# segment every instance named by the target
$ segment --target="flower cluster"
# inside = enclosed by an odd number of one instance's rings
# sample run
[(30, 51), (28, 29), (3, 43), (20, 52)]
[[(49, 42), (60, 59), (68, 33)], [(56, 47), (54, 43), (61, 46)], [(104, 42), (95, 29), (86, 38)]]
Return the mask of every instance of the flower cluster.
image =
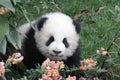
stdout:
[(95, 66), (96, 66), (97, 62), (98, 61), (94, 61), (92, 58), (88, 58), (86, 59), (85, 59), (82, 61), (81, 62), (80, 70), (85, 70), (90, 69)]
[[(46, 70), (47, 74), (43, 74), (41, 79), (40, 77), (38, 80), (62, 80), (62, 76), (60, 76), (59, 71), (61, 69), (65, 67), (64, 63), (62, 62), (64, 61), (60, 61), (54, 62), (56, 61), (50, 61), (50, 60), (48, 57), (43, 63), (41, 67), (41, 68)], [(76, 77), (74, 76), (69, 76), (65, 79), (68, 80), (76, 80)]]
[(17, 64), (21, 62), (24, 58), (20, 53), (14, 53), (11, 57), (10, 55), (7, 61), (11, 64)]
[(52, 80), (52, 78), (45, 74), (43, 74), (41, 79), (40, 77), (38, 80)]
[(44, 74), (43, 74), (42, 78), (38, 79), (41, 80), (52, 80), (50, 79), (55, 80), (60, 80), (61, 78), (61, 77), (58, 70), (62, 69), (62, 67), (63, 69), (65, 65), (64, 64), (62, 61), (56, 61), (58, 62), (52, 61), (50, 61), (49, 57), (48, 59), (44, 61), (41, 67), (41, 68), (46, 70), (47, 74), (48, 75)]
[(0, 5), (0, 15), (4, 15), (6, 13), (11, 11), (7, 8), (1, 7)]
[(67, 80), (76, 80), (76, 76), (68, 76), (69, 77), (65, 79)]
[(50, 61), (50, 59), (48, 57), (42, 64), (41, 68), (44, 69), (48, 70), (53, 69), (61, 69), (65, 67), (64, 62), (63, 61), (59, 61), (55, 62), (56, 61)]
[(96, 50), (97, 55), (98, 54), (102, 54), (102, 56), (107, 56), (108, 54), (107, 50), (106, 52), (104, 48), (99, 49), (101, 50)]
[(3, 62), (0, 62), (0, 78), (2, 75), (3, 77), (5, 73), (5, 69), (4, 64)]

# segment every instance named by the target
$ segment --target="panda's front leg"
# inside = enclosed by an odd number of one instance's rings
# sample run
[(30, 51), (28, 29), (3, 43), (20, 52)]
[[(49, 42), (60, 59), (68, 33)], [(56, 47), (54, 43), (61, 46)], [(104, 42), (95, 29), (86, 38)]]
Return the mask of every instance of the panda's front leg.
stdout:
[(80, 50), (79, 45), (72, 56), (67, 58), (68, 59), (63, 62), (69, 67), (74, 67), (72, 66), (79, 67), (80, 65)]

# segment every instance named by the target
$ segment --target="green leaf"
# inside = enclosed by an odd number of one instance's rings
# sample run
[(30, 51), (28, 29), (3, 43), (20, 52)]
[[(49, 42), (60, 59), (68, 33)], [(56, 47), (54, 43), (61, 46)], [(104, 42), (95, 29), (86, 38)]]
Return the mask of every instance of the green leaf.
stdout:
[(9, 9), (13, 12), (15, 12), (15, 9), (12, 4), (10, 0), (0, 0), (0, 5), (1, 5)]
[(11, 70), (7, 68), (5, 70), (6, 72), (10, 72)]
[(6, 54), (6, 50), (7, 42), (5, 38), (4, 38), (0, 44), (0, 51), (2, 54)]
[(113, 76), (118, 77), (120, 78), (120, 75), (116, 74), (113, 74)]
[(26, 19), (33, 29), (36, 30), (35, 26), (34, 26), (28, 17), (26, 13), (27, 13), (25, 9), (26, 8), (22, 9), (23, 14)]
[(21, 41), (19, 37), (18, 33), (15, 28), (11, 28), (9, 34), (7, 34), (7, 40), (17, 49), (21, 49)]
[(111, 57), (110, 59), (106, 59), (106, 62), (113, 64), (114, 62), (114, 61)]
[(107, 70), (105, 69), (98, 69), (97, 72), (100, 73), (107, 72)]
[(1, 17), (0, 15), (0, 44), (1, 42), (5, 36), (9, 31), (9, 26), (7, 18)]
[(15, 80), (13, 77), (12, 80)]
[(18, 3), (22, 1), (20, 0), (12, 0), (13, 4), (16, 5)]

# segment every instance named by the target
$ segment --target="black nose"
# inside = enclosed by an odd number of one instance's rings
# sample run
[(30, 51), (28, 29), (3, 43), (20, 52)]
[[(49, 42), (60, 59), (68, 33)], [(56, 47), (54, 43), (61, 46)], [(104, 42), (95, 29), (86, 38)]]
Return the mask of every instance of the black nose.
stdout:
[(61, 53), (61, 51), (59, 51), (53, 50), (54, 53), (57, 54)]

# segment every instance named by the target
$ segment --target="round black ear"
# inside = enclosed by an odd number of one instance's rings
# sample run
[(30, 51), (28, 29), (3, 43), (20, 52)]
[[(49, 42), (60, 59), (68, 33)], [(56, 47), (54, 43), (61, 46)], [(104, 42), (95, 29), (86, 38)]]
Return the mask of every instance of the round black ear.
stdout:
[(80, 33), (81, 26), (80, 25), (77, 21), (73, 20), (73, 24), (75, 25), (76, 32), (79, 33)]
[(37, 21), (37, 27), (39, 31), (40, 31), (43, 26), (43, 25), (48, 18), (46, 17), (44, 17), (40, 19)]

